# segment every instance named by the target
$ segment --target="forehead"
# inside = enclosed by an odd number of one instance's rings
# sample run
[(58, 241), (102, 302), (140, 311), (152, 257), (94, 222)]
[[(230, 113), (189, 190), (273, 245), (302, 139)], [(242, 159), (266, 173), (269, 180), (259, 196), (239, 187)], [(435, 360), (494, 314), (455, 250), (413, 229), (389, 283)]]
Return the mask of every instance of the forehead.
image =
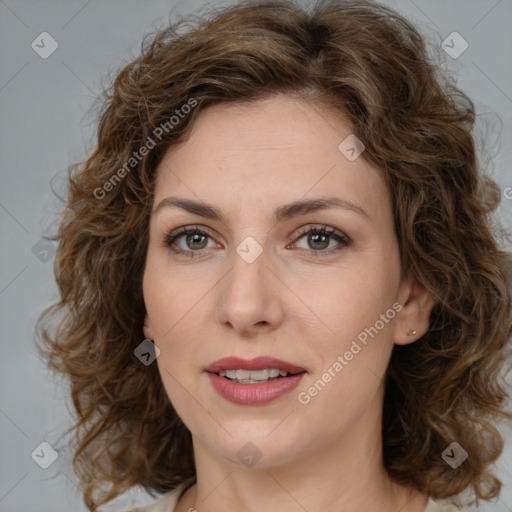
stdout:
[(186, 142), (170, 147), (158, 167), (155, 194), (155, 203), (170, 195), (180, 195), (212, 203), (212, 196), (227, 207), (237, 198), (236, 207), (275, 206), (304, 197), (311, 198), (333, 194), (360, 204), (365, 210), (381, 216), (381, 208), (390, 208), (387, 188), (379, 170), (375, 169), (362, 156), (351, 161), (340, 148), (340, 144), (354, 137), (352, 128), (342, 114), (326, 107), (280, 95), (251, 103), (219, 104), (202, 111), (196, 119), (189, 138)]

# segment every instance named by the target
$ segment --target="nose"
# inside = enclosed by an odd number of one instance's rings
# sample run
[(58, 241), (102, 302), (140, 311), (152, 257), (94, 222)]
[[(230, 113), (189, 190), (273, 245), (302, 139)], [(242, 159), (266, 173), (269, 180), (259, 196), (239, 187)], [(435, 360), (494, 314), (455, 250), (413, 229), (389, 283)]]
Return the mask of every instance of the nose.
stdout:
[(284, 312), (281, 295), (285, 288), (277, 277), (276, 273), (269, 265), (268, 259), (264, 251), (253, 262), (249, 263), (242, 258), (238, 253), (234, 252), (232, 260), (232, 267), (218, 285), (219, 298), (216, 310), (217, 321), (226, 328), (233, 330), (241, 337), (253, 337), (260, 333), (274, 331), (283, 322)]

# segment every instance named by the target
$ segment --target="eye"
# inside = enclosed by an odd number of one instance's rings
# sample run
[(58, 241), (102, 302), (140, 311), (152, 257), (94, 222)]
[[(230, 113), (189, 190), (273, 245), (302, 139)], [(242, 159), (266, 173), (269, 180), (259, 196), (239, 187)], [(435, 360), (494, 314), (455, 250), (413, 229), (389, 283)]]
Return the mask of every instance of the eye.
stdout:
[[(306, 253), (315, 257), (328, 256), (338, 252), (352, 243), (352, 241), (349, 237), (333, 228), (325, 226), (306, 226), (302, 228), (295, 234), (295, 238), (299, 240), (305, 238), (309, 247), (305, 249)], [(209, 231), (195, 226), (188, 226), (179, 229), (167, 235), (164, 240), (164, 244), (171, 249), (173, 253), (187, 257), (192, 258), (203, 255), (203, 252), (216, 247), (220, 247), (220, 245), (213, 241)], [(326, 251), (333, 241), (338, 244)], [(213, 244), (208, 248), (208, 239), (212, 240)], [(292, 247), (296, 246), (296, 242), (291, 246)]]
[[(208, 238), (211, 238), (209, 232), (194, 226), (189, 226), (180, 229), (166, 236), (164, 242), (166, 246), (170, 247), (173, 252), (177, 254), (192, 258), (201, 255), (203, 250), (207, 249)], [(181, 247), (178, 242), (181, 238), (183, 241)], [(217, 248), (220, 244), (216, 244)]]
[[(305, 238), (308, 246), (306, 252), (314, 257), (331, 255), (338, 252), (347, 247), (353, 242), (349, 237), (333, 228), (324, 225), (320, 227), (316, 226), (306, 226), (300, 229), (296, 236), (300, 239)], [(329, 247), (334, 240), (337, 244), (332, 249), (324, 250)]]

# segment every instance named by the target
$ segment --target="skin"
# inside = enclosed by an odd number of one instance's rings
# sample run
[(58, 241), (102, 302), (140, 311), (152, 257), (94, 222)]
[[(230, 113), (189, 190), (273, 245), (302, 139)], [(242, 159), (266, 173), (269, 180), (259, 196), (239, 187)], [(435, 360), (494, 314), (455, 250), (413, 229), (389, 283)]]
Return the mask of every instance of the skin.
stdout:
[[(199, 511), (316, 511), (421, 512), (428, 498), (409, 488), (395, 484), (387, 477), (382, 462), (381, 423), (385, 373), (394, 344), (412, 343), (426, 332), (433, 303), (427, 291), (411, 276), (403, 275), (392, 213), (391, 197), (380, 173), (361, 157), (350, 162), (337, 147), (352, 131), (343, 115), (281, 94), (252, 104), (218, 105), (203, 110), (195, 122), (190, 140), (169, 148), (158, 168), (143, 288), (146, 310), (144, 335), (153, 340), (161, 351), (157, 363), (166, 392), (180, 417), (192, 433), (198, 481), (178, 502), (177, 512), (194, 507)], [(217, 394), (203, 369), (213, 362), (232, 354), (247, 359), (268, 354), (308, 370), (297, 389), (268, 404), (259, 406), (235, 405)], [(396, 301), (403, 307), (306, 406), (297, 401), (299, 392), (306, 391), (345, 353), (360, 332), (373, 325)], [(313, 199), (325, 196), (336, 196), (357, 205), (365, 214), (345, 208), (330, 208), (311, 212), (276, 223), (271, 216), (277, 207), (302, 199)], [(209, 203), (221, 211), (225, 221), (213, 220), (172, 206), (156, 208), (169, 195)], [(165, 242), (166, 236), (184, 225), (209, 229), (208, 238), (188, 239), (186, 235), (175, 241), (173, 247), (198, 253), (193, 259), (175, 253)], [(345, 247), (331, 237), (322, 245), (323, 240), (297, 234), (300, 227), (321, 227), (325, 225), (348, 236), (352, 242)], [(263, 252), (250, 264), (235, 249), (248, 237), (255, 239)], [(249, 442), (256, 447), (262, 458), (249, 469), (238, 459), (237, 452)]]

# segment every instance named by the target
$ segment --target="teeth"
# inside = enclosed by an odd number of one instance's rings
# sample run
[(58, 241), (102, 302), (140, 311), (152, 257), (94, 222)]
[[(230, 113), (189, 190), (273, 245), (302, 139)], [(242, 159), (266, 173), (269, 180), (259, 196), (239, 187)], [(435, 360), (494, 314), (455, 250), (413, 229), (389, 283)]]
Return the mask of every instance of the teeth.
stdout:
[(265, 381), (271, 378), (275, 378), (279, 376), (285, 377), (289, 374), (286, 371), (274, 368), (267, 369), (255, 370), (252, 371), (240, 369), (234, 370), (221, 370), (218, 374), (222, 377), (226, 377), (230, 379), (235, 379), (239, 381)]

